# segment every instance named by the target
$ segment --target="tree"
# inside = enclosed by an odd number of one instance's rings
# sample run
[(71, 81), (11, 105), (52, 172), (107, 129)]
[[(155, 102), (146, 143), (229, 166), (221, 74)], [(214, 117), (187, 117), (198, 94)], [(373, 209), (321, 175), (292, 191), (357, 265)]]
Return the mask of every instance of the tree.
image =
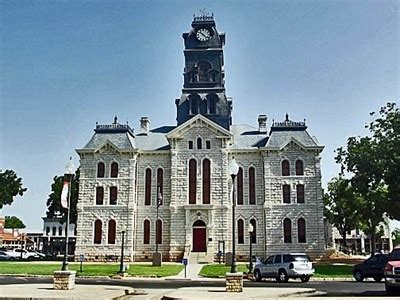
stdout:
[(26, 228), (26, 227), (22, 220), (15, 216), (5, 216), (5, 223), (4, 228), (17, 229), (21, 229)]
[(335, 177), (328, 184), (328, 192), (324, 194), (324, 202), (325, 206), (324, 211), (325, 216), (331, 224), (337, 228), (343, 239), (343, 244), (345, 250), (347, 246), (346, 237), (350, 232), (351, 230), (356, 228), (358, 220), (358, 211), (360, 199), (351, 185), (350, 180), (340, 177)]
[(0, 209), (3, 208), (3, 205), (9, 205), (13, 202), (13, 198), (18, 195), (22, 197), (23, 193), (28, 189), (22, 187), (22, 178), (18, 178), (16, 174), (13, 170), (5, 170), (4, 172), (0, 172)]
[(400, 229), (398, 228), (396, 229), (392, 232), (393, 241), (393, 245), (395, 246), (400, 245)]
[[(63, 186), (64, 176), (55, 176), (52, 183), (51, 188), (52, 191), (48, 198), (47, 203), (46, 202), (48, 209), (46, 214), (48, 218), (55, 217), (57, 213), (62, 213), (62, 220), (61, 218), (62, 223), (66, 222), (67, 218), (67, 212), (69, 211), (61, 206), (61, 194)], [(79, 167), (76, 171), (71, 183), (70, 210), (71, 208), (70, 217), (70, 223), (76, 224), (77, 216), (77, 205), (79, 189), (79, 178), (80, 174)]]

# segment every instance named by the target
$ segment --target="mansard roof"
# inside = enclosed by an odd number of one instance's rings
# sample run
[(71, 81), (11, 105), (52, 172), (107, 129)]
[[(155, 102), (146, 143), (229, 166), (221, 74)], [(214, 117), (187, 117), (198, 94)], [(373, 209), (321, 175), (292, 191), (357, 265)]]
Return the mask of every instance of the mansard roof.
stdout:
[(233, 149), (247, 149), (263, 147), (268, 140), (268, 136), (267, 132), (261, 132), (256, 128), (252, 126), (246, 125), (231, 125), (231, 131), (234, 136), (234, 143), (232, 146)]
[(86, 150), (92, 149), (96, 150), (104, 145), (108, 142), (112, 144), (119, 149), (123, 150), (130, 149), (135, 149), (135, 138), (131, 134), (127, 133), (95, 133), (91, 138), (89, 142), (82, 148)]

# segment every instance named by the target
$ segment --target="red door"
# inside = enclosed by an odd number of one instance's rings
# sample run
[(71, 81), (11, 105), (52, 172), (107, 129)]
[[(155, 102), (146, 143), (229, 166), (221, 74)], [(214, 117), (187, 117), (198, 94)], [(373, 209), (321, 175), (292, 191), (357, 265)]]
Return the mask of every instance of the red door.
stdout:
[(204, 227), (202, 228), (197, 227), (193, 228), (193, 248), (192, 252), (206, 252), (206, 228)]

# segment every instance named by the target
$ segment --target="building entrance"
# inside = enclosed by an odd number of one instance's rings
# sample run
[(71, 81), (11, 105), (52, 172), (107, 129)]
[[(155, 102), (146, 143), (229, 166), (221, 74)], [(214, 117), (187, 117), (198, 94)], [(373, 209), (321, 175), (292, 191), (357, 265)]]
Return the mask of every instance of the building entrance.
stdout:
[(193, 239), (192, 246), (193, 244), (192, 252), (206, 252), (206, 225), (202, 220), (198, 220), (193, 223)]

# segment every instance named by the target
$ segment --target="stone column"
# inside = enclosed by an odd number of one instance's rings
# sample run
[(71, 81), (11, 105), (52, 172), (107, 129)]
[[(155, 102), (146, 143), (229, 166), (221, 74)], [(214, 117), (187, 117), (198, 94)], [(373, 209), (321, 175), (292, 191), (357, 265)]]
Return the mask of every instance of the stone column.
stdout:
[(76, 271), (72, 271), (68, 270), (69, 271), (54, 271), (53, 276), (53, 286), (55, 290), (70, 290), (75, 289), (75, 283)]

